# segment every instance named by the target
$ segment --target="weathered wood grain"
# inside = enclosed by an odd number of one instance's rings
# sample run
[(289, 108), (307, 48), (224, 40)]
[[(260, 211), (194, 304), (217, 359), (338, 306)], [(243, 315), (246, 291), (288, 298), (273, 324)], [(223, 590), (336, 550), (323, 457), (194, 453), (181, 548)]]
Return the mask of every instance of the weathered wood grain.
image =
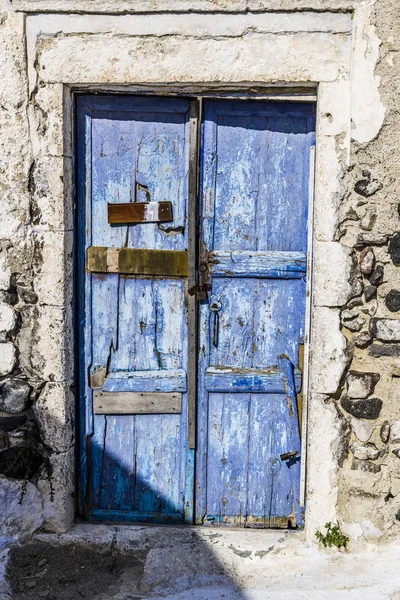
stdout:
[(158, 392), (186, 392), (187, 386), (186, 377), (186, 372), (182, 369), (165, 369), (161, 370), (137, 371), (119, 371), (110, 373), (105, 380), (102, 387), (104, 391), (111, 392), (119, 391), (124, 392), (147, 392), (151, 393)]
[(167, 414), (171, 413), (176, 414), (181, 413), (182, 399), (182, 395), (176, 392), (170, 393), (129, 392), (108, 392), (95, 390), (93, 394), (94, 414), (122, 415), (145, 414)]
[[(292, 448), (292, 397), (301, 385), (301, 375), (298, 369), (299, 344), (304, 341), (304, 329), (309, 163), (309, 150), (315, 139), (315, 108), (299, 104), (207, 100), (204, 105), (203, 140), (201, 168), (201, 247), (206, 249), (212, 289), (210, 302), (220, 305), (218, 344), (213, 344), (214, 315), (206, 303), (200, 306), (200, 333), (197, 467), (196, 480), (196, 522), (255, 527), (286, 527), (290, 524), (302, 524), (302, 515), (299, 506), (299, 459), (281, 464), (280, 455)], [(278, 356), (285, 354), (296, 367), (290, 393), (286, 371), (277, 370)]]
[(299, 278), (303, 277), (306, 271), (306, 257), (305, 253), (299, 252), (288, 252), (238, 251), (230, 252), (214, 251), (209, 254), (209, 266), (211, 275), (215, 277), (239, 277), (252, 278), (256, 277), (275, 278)]
[[(248, 392), (253, 394), (258, 393), (285, 393), (284, 379), (278, 369), (263, 370), (261, 369), (241, 369), (237, 368), (233, 369), (213, 367), (209, 367), (205, 372), (205, 386), (206, 390), (220, 393), (241, 393)], [(301, 386), (301, 372), (296, 369), (295, 376), (295, 380), (296, 390), (299, 391)]]
[[(187, 328), (183, 278), (187, 276), (187, 218), (189, 134), (189, 101), (179, 98), (104, 96), (80, 96), (78, 100), (79, 180), (78, 197), (81, 242), (79, 246), (81, 277), (86, 286), (80, 316), (80, 330), (87, 351), (81, 357), (81, 372), (86, 380), (89, 365), (99, 365), (107, 368), (103, 392), (176, 392), (181, 395), (181, 414), (93, 414), (91, 390), (80, 397), (88, 415), (82, 422), (82, 432), (93, 431), (88, 455), (92, 503), (86, 517), (96, 519), (146, 520), (182, 522), (193, 504), (185, 490), (192, 485), (194, 460), (188, 461), (186, 376), (187, 370)], [(108, 222), (108, 203), (130, 206), (149, 201), (159, 204), (170, 198), (173, 202), (171, 223), (144, 222), (111, 227)], [(86, 250), (92, 246), (104, 248), (99, 254), (100, 268), (85, 272)], [(130, 267), (132, 251), (135, 255), (136, 267)], [(160, 256), (167, 256), (167, 269), (160, 261)], [(163, 274), (181, 279), (162, 279)], [(86, 456), (83, 449), (81, 463), (85, 464)], [(175, 262), (176, 266), (171, 270), (168, 265)]]

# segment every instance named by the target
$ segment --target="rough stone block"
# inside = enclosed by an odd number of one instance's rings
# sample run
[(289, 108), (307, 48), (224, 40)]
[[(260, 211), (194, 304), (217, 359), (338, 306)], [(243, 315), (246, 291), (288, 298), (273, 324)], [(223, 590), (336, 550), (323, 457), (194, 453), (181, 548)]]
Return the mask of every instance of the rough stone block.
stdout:
[(357, 437), (359, 441), (363, 442), (367, 442), (370, 438), (373, 432), (376, 424), (370, 421), (355, 418), (351, 418), (351, 422), (353, 430)]
[(367, 275), (371, 274), (374, 268), (375, 264), (375, 255), (373, 250), (371, 247), (367, 247), (362, 250), (359, 259), (360, 269), (363, 274)]
[(314, 305), (319, 306), (336, 307), (343, 306), (350, 298), (352, 291), (350, 281), (352, 263), (350, 254), (350, 250), (338, 242), (315, 242), (314, 261), (313, 284), (314, 284), (313, 297)]
[(377, 264), (372, 273), (369, 280), (371, 285), (376, 286), (381, 284), (383, 280), (384, 274), (384, 266), (381, 264)]
[(373, 285), (368, 285), (364, 286), (364, 293), (365, 299), (367, 302), (376, 297), (377, 287)]
[(393, 235), (389, 242), (389, 246), (388, 247), (389, 253), (393, 262), (393, 263), (398, 264), (400, 263), (400, 232), (397, 232), (397, 233)]
[(380, 380), (380, 376), (378, 373), (350, 371), (347, 377), (347, 396), (352, 399), (356, 398), (360, 399), (364, 399), (371, 395), (374, 391), (376, 383)]
[(0, 410), (9, 413), (18, 413), (25, 410), (29, 397), (30, 391), (30, 387), (28, 383), (20, 379), (8, 379), (0, 384)]
[(74, 365), (73, 353), (72, 322), (71, 308), (63, 309), (56, 306), (28, 306), (21, 312), (22, 326), (17, 341), (20, 353), (20, 365), (24, 372), (29, 378), (58, 381), (66, 381), (72, 378)]
[(42, 500), (39, 492), (33, 484), (27, 481), (25, 493), (20, 504), (24, 482), (7, 479), (0, 479), (0, 504), (1, 508), (0, 531), (0, 535), (7, 535), (22, 541), (30, 536), (33, 532), (41, 527), (43, 522), (42, 505)]
[(396, 420), (391, 426), (390, 431), (390, 438), (391, 442), (396, 443), (400, 442), (400, 420)]
[(37, 295), (39, 303), (57, 306), (65, 306), (71, 303), (72, 297), (73, 276), (72, 271), (73, 262), (72, 259), (72, 247), (73, 237), (72, 232), (47, 231), (45, 232), (38, 232), (36, 239), (37, 274), (34, 281), (34, 289)]
[(64, 383), (53, 383), (51, 382), (46, 384), (38, 399), (33, 405), (33, 411), (38, 425), (41, 438), (46, 446), (57, 452), (64, 452), (68, 450), (73, 446), (74, 438), (73, 422), (74, 396), (70, 389), (72, 381)]
[(355, 345), (356, 346), (360, 348), (366, 348), (372, 341), (372, 336), (367, 332), (362, 332), (354, 336), (353, 340)]
[(381, 399), (377, 398), (365, 399), (357, 400), (353, 400), (347, 397), (343, 397), (341, 401), (341, 405), (343, 408), (345, 410), (353, 416), (358, 418), (367, 419), (378, 419), (383, 403)]
[(383, 344), (373, 343), (369, 349), (369, 355), (376, 357), (381, 357), (386, 356), (399, 357), (400, 355), (400, 344), (393, 343), (387, 344)]
[(364, 443), (354, 442), (350, 448), (355, 457), (360, 460), (376, 460), (380, 455), (378, 448), (372, 443)]
[(323, 307), (319, 307), (314, 310), (313, 328), (312, 339), (313, 348), (311, 368), (311, 379), (314, 391), (323, 394), (334, 394), (338, 389), (343, 372), (348, 362), (346, 339), (340, 331), (340, 322), (339, 311), (334, 309)]
[(400, 342), (400, 320), (393, 319), (377, 318), (372, 318), (370, 322), (370, 331), (373, 337), (380, 341), (389, 342)]
[(44, 470), (38, 481), (38, 488), (41, 494), (43, 503), (43, 527), (45, 530), (60, 533), (64, 532), (70, 528), (73, 522), (75, 509), (74, 502), (75, 481), (74, 474), (74, 449), (70, 449), (67, 452), (51, 454), (50, 460), (52, 472), (51, 477), (51, 484), (46, 476)]
[(390, 429), (391, 431), (390, 425), (388, 421), (385, 421), (382, 425), (380, 429), (380, 437), (382, 442), (386, 444), (388, 442), (390, 434)]
[(391, 290), (387, 295), (385, 301), (385, 303), (389, 311), (394, 312), (398, 312), (400, 309), (400, 291), (396, 290)]
[(4, 376), (9, 374), (13, 369), (16, 363), (17, 358), (16, 357), (16, 349), (12, 342), (7, 342), (5, 343), (0, 343), (0, 376)]
[(0, 303), (0, 332), (10, 332), (15, 327), (16, 323), (16, 313), (12, 306), (4, 303)]

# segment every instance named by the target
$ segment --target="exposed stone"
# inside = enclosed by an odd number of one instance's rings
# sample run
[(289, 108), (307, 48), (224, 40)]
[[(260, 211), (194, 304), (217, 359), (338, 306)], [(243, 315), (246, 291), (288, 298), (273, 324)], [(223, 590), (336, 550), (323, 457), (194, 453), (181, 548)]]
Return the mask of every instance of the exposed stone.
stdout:
[(360, 317), (344, 322), (344, 326), (351, 331), (359, 331), (363, 326), (366, 322), (365, 318)]
[(365, 348), (370, 344), (372, 340), (372, 336), (367, 332), (360, 332), (360, 333), (354, 336), (353, 340), (355, 345), (360, 348)]
[(400, 357), (400, 344), (383, 344), (373, 343), (369, 350), (369, 354), (374, 357), (381, 357), (385, 356)]
[(368, 285), (364, 286), (364, 293), (365, 299), (367, 302), (376, 297), (377, 287), (373, 285)]
[(400, 458), (400, 449), (395, 449), (391, 452), (393, 452), (393, 454), (399, 458)]
[(13, 330), (16, 324), (16, 313), (14, 309), (8, 304), (0, 303), (0, 332), (8, 332)]
[(397, 233), (393, 235), (389, 242), (388, 250), (390, 255), (393, 262), (393, 263), (398, 264), (400, 263), (400, 232), (397, 232)]
[(376, 314), (377, 310), (377, 301), (375, 300), (374, 299), (371, 303), (365, 306), (361, 309), (362, 312), (370, 316), (374, 316)]
[(20, 415), (22, 416), (6, 417), (0, 417), (0, 431), (11, 431), (18, 427), (19, 427), (25, 424), (26, 420), (26, 416), (24, 415)]
[(369, 197), (373, 195), (383, 187), (381, 183), (375, 179), (369, 180), (371, 179), (363, 179), (365, 180), (360, 180), (356, 183), (354, 188), (355, 192), (364, 197)]
[(353, 430), (357, 437), (359, 441), (363, 442), (367, 442), (370, 438), (373, 432), (375, 427), (375, 423), (369, 420), (358, 419), (353, 417), (352, 416), (351, 423)]
[(384, 275), (384, 266), (381, 264), (377, 264), (371, 275), (369, 280), (371, 285), (377, 286), (378, 285), (382, 283)]
[(359, 259), (360, 269), (363, 274), (367, 275), (371, 274), (374, 268), (375, 264), (375, 255), (373, 250), (371, 247), (367, 247), (362, 250)]
[(384, 245), (387, 241), (388, 237), (386, 235), (378, 233), (373, 233), (367, 232), (369, 233), (363, 233), (359, 235), (355, 244), (355, 249), (359, 249), (365, 246)]
[(372, 420), (378, 418), (383, 404), (382, 400), (378, 398), (364, 399), (359, 400), (351, 399), (346, 396), (342, 398), (341, 403), (342, 408), (355, 417), (359, 418)]
[(391, 290), (387, 295), (385, 301), (385, 303), (388, 309), (392, 312), (396, 312), (400, 310), (400, 291), (395, 290)]
[(358, 312), (353, 310), (343, 310), (341, 313), (341, 317), (342, 321), (349, 321), (354, 319), (358, 317)]
[(16, 363), (16, 349), (14, 345), (10, 342), (0, 343), (0, 376), (4, 376), (9, 374), (13, 370)]
[(322, 394), (327, 394), (336, 393), (349, 359), (347, 352), (347, 345), (346, 340), (340, 329), (340, 324), (339, 311), (334, 309), (323, 307), (317, 307), (314, 311), (313, 325), (319, 333), (315, 340), (313, 352), (315, 356), (318, 356), (318, 369), (312, 382), (313, 391)]
[(380, 472), (381, 470), (381, 465), (379, 464), (374, 463), (367, 460), (359, 460), (354, 458), (352, 462), (351, 469), (354, 470), (359, 470), (364, 472), (375, 473), (375, 474)]
[(361, 220), (360, 223), (360, 228), (366, 231), (371, 231), (376, 223), (377, 215), (375, 210), (369, 210)]
[[(74, 397), (70, 389), (71, 383), (53, 383), (51, 382), (46, 384), (37, 401), (32, 407), (43, 443), (48, 447), (57, 452), (65, 452), (73, 446), (73, 425), (72, 427), (73, 415)], [(63, 427), (59, 427), (59, 423), (64, 423)]]
[(43, 522), (42, 509), (42, 500), (39, 492), (32, 483), (13, 480), (2, 478), (0, 481), (0, 504), (1, 508), (0, 531), (0, 535), (7, 535), (22, 540), (29, 537), (36, 530), (41, 527)]
[(382, 442), (386, 444), (388, 442), (390, 434), (390, 425), (388, 421), (386, 421), (381, 425), (380, 432), (380, 437), (382, 441)]
[(400, 442), (400, 420), (396, 420), (391, 426), (390, 431), (390, 439), (392, 443), (396, 443)]
[(370, 322), (370, 332), (373, 337), (381, 341), (390, 342), (400, 342), (400, 320), (392, 319), (377, 318), (373, 317)]
[(374, 391), (376, 384), (380, 379), (380, 375), (377, 373), (367, 372), (349, 371), (346, 382), (347, 382), (347, 396), (352, 399), (364, 399), (371, 395)]
[(26, 407), (29, 398), (30, 388), (29, 384), (25, 381), (18, 379), (6, 379), (0, 386), (0, 410), (5, 412), (14, 413), (18, 413), (24, 411)]
[(363, 301), (362, 298), (358, 297), (354, 298), (353, 298), (347, 303), (346, 308), (346, 309), (351, 310), (354, 308), (358, 307), (363, 305)]
[(356, 458), (360, 460), (376, 460), (379, 456), (379, 451), (375, 444), (371, 443), (365, 443), (365, 444), (358, 442), (354, 442), (350, 447), (350, 449)]

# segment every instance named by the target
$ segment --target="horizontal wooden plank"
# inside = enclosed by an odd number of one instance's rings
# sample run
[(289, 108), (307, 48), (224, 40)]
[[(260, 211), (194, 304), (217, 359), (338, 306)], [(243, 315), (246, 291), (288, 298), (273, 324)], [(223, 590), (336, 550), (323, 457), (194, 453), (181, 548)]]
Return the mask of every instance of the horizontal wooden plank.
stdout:
[[(245, 369), (222, 367), (208, 367), (205, 373), (205, 387), (208, 392), (229, 393), (287, 393), (282, 375), (276, 368), (266, 369)], [(296, 391), (301, 390), (301, 372), (296, 369), (295, 374)]]
[(217, 277), (252, 277), (283, 278), (287, 279), (303, 277), (306, 271), (306, 254), (301, 252), (287, 252), (247, 251), (226, 252), (220, 251), (214, 251), (209, 254), (209, 266), (211, 275)]
[(141, 202), (119, 203), (108, 203), (108, 223), (113, 224), (136, 223), (170, 222), (173, 220), (172, 213), (172, 203), (168, 201), (162, 202)]
[(177, 392), (167, 393), (127, 392), (115, 392), (93, 391), (93, 408), (94, 414), (181, 414), (182, 394)]
[(186, 376), (186, 372), (180, 368), (176, 370), (170, 370), (128, 371), (110, 372), (104, 382), (103, 390), (111, 392), (115, 391), (134, 392), (185, 392), (187, 388)]
[(87, 251), (87, 271), (97, 273), (116, 273), (130, 275), (145, 275), (177, 277), (186, 277), (188, 274), (188, 262), (187, 251), (161, 250), (138, 249), (128, 248), (110, 248), (98, 246), (90, 246)]

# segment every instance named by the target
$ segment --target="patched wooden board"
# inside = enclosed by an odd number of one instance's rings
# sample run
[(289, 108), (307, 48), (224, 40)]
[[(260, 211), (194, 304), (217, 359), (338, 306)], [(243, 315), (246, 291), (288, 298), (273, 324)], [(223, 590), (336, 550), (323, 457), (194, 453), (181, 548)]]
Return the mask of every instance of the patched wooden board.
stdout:
[(140, 223), (170, 222), (173, 220), (172, 213), (172, 203), (168, 201), (162, 202), (142, 202), (120, 203), (108, 203), (108, 223), (113, 224)]
[(188, 274), (188, 262), (187, 251), (122, 248), (112, 248), (100, 246), (90, 246), (87, 251), (87, 271), (93, 273), (115, 273), (131, 275), (145, 275), (179, 277), (186, 277)]
[(182, 393), (175, 393), (122, 392), (115, 392), (93, 391), (93, 409), (95, 414), (180, 414), (182, 411)]

